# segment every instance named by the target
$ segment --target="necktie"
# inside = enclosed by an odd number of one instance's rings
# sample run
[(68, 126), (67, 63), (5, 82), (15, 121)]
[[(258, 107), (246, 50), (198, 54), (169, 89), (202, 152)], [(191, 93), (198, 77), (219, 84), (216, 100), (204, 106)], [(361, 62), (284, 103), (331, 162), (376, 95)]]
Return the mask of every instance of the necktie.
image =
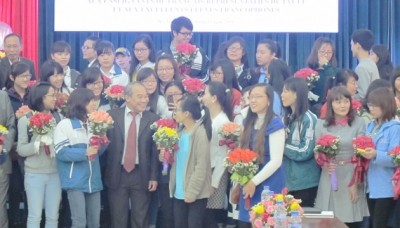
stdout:
[(137, 139), (136, 126), (136, 115), (138, 114), (132, 111), (129, 113), (132, 115), (133, 119), (129, 127), (128, 132), (125, 155), (123, 167), (128, 173), (132, 171), (135, 167), (136, 161), (136, 143)]

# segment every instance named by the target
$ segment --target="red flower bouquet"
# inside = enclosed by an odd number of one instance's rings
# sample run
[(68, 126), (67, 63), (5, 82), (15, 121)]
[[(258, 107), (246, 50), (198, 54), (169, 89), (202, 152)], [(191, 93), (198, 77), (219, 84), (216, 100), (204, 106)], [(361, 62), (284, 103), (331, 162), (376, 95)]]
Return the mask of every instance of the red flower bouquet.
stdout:
[(24, 105), (20, 107), (16, 112), (16, 118), (19, 119), (24, 116), (28, 113), (32, 111), (27, 105)]
[[(92, 135), (89, 140), (89, 146), (99, 149), (102, 145), (106, 145), (110, 142), (109, 141), (106, 135), (108, 129), (111, 129), (113, 126), (113, 120), (107, 112), (100, 110), (93, 112), (89, 114), (89, 126), (90, 132)], [(95, 155), (91, 155), (93, 156), (89, 156), (89, 160), (93, 160), (95, 157)]]
[(218, 132), (221, 137), (225, 139), (221, 140), (220, 139), (219, 146), (223, 146), (225, 145), (227, 146), (229, 150), (235, 150), (233, 149), (237, 148), (239, 139), (241, 134), (241, 129), (240, 125), (237, 124), (232, 122), (228, 122), (222, 126), (219, 132)]
[(153, 135), (153, 140), (156, 144), (159, 149), (162, 156), (163, 157), (159, 159), (163, 162), (163, 167), (162, 174), (167, 176), (169, 164), (174, 163), (173, 154), (178, 148), (177, 144), (179, 139), (178, 132), (176, 131), (177, 123), (172, 119), (159, 119), (149, 127), (156, 132)]
[(67, 110), (67, 103), (69, 96), (67, 94), (59, 92), (58, 91), (55, 95), (55, 107), (61, 114), (65, 115)]
[(299, 70), (294, 74), (295, 77), (299, 77), (305, 80), (306, 80), (307, 84), (310, 90), (311, 89), (314, 87), (314, 83), (319, 80), (319, 74), (318, 72), (313, 70), (310, 68), (303, 68)]
[(165, 119), (160, 119), (153, 123), (150, 127), (152, 130), (156, 130), (161, 127), (166, 127), (173, 128), (173, 129), (177, 128), (177, 124), (175, 120), (171, 119), (169, 119), (163, 118)]
[(55, 126), (56, 126), (56, 122), (52, 114), (50, 113), (42, 113), (38, 112), (31, 116), (28, 124), (30, 128), (34, 135), (37, 135), (36, 139), (34, 143), (34, 150), (36, 154), (40, 154), (39, 153), (40, 146), (43, 142), (45, 154), (49, 156), (54, 157), (54, 151), (52, 131)]
[(395, 171), (392, 177), (392, 180), (394, 188), (394, 199), (397, 200), (400, 196), (400, 146), (397, 146), (391, 150), (388, 154), (388, 155), (392, 157), (393, 160), (396, 165)]
[(352, 99), (352, 108), (356, 113), (358, 116), (362, 116), (362, 115), (364, 112), (363, 106), (361, 102), (355, 99)]
[(32, 87), (36, 86), (37, 82), (36, 80), (30, 80), (28, 83), (28, 87)]
[[(321, 166), (329, 165), (329, 163), (336, 163), (335, 158), (336, 156), (339, 152), (339, 138), (335, 136), (327, 134), (328, 135), (324, 135), (317, 139), (315, 149), (314, 147), (314, 151), (316, 154), (316, 160), (317, 164)], [(337, 191), (337, 180), (336, 173), (335, 171), (330, 174), (332, 190)]]
[(109, 100), (110, 104), (111, 109), (118, 108), (123, 104), (124, 100), (125, 102), (124, 91), (125, 87), (120, 85), (113, 85), (105, 89), (105, 97)]
[(352, 142), (354, 150), (354, 154), (351, 160), (351, 162), (356, 165), (355, 166), (352, 178), (348, 186), (350, 187), (354, 184), (360, 184), (364, 182), (364, 180), (367, 170), (369, 166), (369, 160), (364, 158), (361, 154), (364, 153), (366, 148), (375, 148), (375, 145), (371, 137), (367, 136), (358, 136), (357, 138), (353, 139), (353, 142)]
[[(257, 173), (258, 169), (257, 157), (257, 153), (254, 152), (248, 149), (236, 148), (235, 150), (231, 151), (225, 159), (225, 165), (232, 173), (230, 180), (237, 182), (242, 186), (246, 185), (254, 176)], [(249, 209), (251, 204), (251, 198), (246, 198), (245, 204), (245, 208)]]
[(193, 65), (193, 62), (196, 57), (198, 50), (196, 46), (191, 44), (187, 42), (181, 42), (183, 43), (179, 43), (176, 47), (176, 51), (177, 51), (174, 55), (175, 59), (178, 64), (180, 76), (190, 75), (191, 66)]
[(205, 89), (205, 85), (200, 79), (196, 78), (189, 78), (191, 79), (186, 79), (182, 81), (182, 83), (186, 92), (190, 93), (188, 94), (197, 95), (197, 96), (200, 95)]

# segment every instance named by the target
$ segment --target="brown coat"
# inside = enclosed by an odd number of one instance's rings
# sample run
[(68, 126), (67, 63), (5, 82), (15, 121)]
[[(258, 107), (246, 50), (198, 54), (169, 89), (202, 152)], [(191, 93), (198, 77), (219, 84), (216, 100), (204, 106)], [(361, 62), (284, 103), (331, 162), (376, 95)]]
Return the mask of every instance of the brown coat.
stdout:
[[(207, 137), (206, 131), (203, 125), (196, 124), (194, 129), (190, 136), (190, 142), (189, 151), (187, 159), (185, 171), (184, 190), (186, 199), (194, 200), (208, 198), (211, 194), (211, 174), (210, 151), (210, 142)], [(169, 184), (170, 194), (172, 198), (175, 192), (176, 179), (176, 163), (173, 163), (170, 173), (170, 180)], [(175, 162), (176, 160), (176, 153), (175, 155)]]

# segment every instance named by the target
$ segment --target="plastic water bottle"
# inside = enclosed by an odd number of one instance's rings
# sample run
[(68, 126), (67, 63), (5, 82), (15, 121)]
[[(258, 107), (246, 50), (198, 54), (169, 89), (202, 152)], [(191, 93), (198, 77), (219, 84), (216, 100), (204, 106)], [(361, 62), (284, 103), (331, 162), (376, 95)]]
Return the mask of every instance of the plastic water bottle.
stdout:
[(299, 211), (295, 210), (293, 211), (291, 211), (290, 222), (289, 228), (302, 228), (301, 219)]
[(277, 201), (275, 207), (275, 212), (274, 217), (275, 223), (274, 228), (287, 228), (287, 218), (286, 209), (283, 203), (283, 201)]
[(267, 186), (265, 185), (263, 190), (261, 194), (261, 201), (268, 200), (268, 199), (270, 195), (270, 191), (269, 186)]

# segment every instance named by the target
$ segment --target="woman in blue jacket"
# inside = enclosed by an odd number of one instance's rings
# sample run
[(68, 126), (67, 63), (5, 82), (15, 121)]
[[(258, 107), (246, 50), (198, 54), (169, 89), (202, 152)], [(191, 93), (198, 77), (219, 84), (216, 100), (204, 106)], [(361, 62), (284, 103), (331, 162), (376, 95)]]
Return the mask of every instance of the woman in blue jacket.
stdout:
[[(88, 145), (90, 136), (87, 128), (88, 114), (96, 109), (96, 104), (94, 101), (94, 95), (91, 90), (84, 88), (78, 88), (73, 91), (70, 96), (67, 105), (68, 109), (67, 114), (67, 118), (63, 120), (57, 125), (54, 135), (57, 163), (62, 188), (67, 191), (68, 198), (71, 211), (72, 227), (81, 227), (98, 228), (100, 225), (100, 192), (103, 188), (100, 171), (98, 149)], [(93, 155), (94, 159), (90, 159)]]
[(367, 126), (366, 134), (371, 136), (377, 148), (367, 148), (364, 154), (362, 154), (365, 158), (370, 159), (370, 163), (367, 175), (367, 180), (369, 192), (368, 199), (368, 205), (370, 213), (370, 217), (372, 222), (372, 227), (376, 228), (387, 227), (390, 213), (393, 211), (395, 202), (393, 196), (392, 176), (395, 168), (395, 165), (392, 159), (387, 153), (400, 144), (400, 122), (395, 119), (396, 111), (396, 107), (394, 95), (388, 88), (378, 88), (371, 92), (366, 99), (368, 108), (371, 115), (374, 120)]

